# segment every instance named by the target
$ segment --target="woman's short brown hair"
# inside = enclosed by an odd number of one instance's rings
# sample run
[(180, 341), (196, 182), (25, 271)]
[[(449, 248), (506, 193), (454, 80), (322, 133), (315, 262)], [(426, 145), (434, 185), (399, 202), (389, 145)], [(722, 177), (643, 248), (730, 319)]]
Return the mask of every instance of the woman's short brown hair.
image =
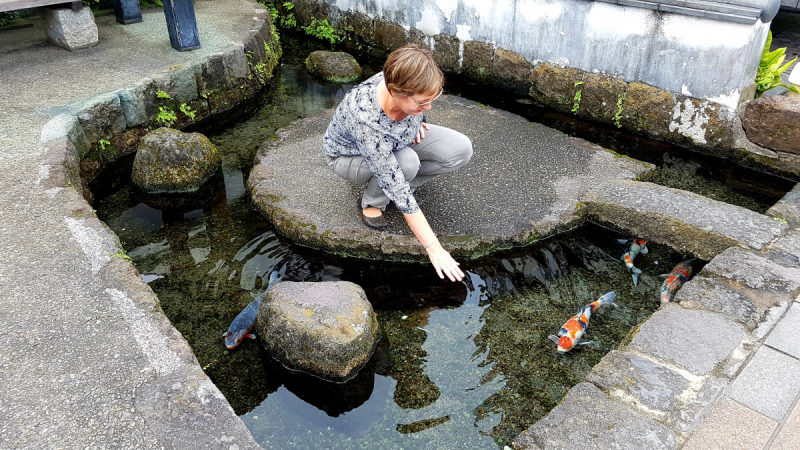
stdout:
[(383, 68), (384, 78), (387, 88), (397, 95), (402, 97), (418, 94), (438, 94), (444, 82), (444, 77), (443, 73), (436, 63), (430, 51), (413, 44), (408, 44), (392, 52), (388, 57)]

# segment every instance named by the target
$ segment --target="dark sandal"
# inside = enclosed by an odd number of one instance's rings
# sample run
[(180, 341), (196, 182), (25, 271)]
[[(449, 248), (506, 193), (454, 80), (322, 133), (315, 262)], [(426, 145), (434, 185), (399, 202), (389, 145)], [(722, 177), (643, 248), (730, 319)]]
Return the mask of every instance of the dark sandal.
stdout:
[(365, 216), (363, 212), (363, 208), (361, 207), (362, 201), (360, 198), (358, 201), (358, 205), (362, 222), (363, 224), (372, 229), (378, 230), (380, 231), (386, 229), (389, 225), (384, 216), (382, 215), (375, 217), (369, 217)]

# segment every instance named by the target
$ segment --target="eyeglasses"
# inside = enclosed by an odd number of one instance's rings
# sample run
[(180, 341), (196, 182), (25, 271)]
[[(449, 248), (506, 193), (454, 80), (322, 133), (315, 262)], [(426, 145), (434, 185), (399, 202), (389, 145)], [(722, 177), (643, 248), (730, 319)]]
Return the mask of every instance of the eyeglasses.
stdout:
[(441, 88), (440, 92), (436, 97), (431, 100), (427, 102), (421, 103), (417, 101), (417, 100), (410, 96), (408, 97), (410, 98), (419, 106), (425, 106), (430, 104), (434, 101), (438, 99), (443, 93), (443, 88)]

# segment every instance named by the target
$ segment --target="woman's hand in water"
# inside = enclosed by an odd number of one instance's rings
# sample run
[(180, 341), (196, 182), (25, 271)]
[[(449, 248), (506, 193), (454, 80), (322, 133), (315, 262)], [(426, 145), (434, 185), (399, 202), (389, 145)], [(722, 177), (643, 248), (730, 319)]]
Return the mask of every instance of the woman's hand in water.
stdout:
[(429, 130), (429, 128), (428, 124), (423, 122), (418, 133), (418, 135), (413, 142), (416, 143), (420, 143), (425, 136), (424, 130)]
[(444, 279), (445, 275), (452, 281), (462, 281), (464, 274), (459, 267), (460, 264), (453, 259), (447, 250), (445, 250), (437, 241), (435, 244), (426, 249), (431, 262), (440, 278)]

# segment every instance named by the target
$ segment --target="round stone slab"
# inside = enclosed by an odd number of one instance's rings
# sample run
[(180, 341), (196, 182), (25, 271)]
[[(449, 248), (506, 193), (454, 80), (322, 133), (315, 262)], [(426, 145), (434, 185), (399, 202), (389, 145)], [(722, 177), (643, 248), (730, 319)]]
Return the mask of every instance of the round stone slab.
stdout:
[[(423, 212), (444, 246), (459, 258), (474, 258), (508, 246), (532, 243), (541, 238), (578, 225), (583, 220), (574, 214), (579, 196), (602, 181), (614, 179), (632, 179), (649, 169), (644, 163), (616, 155), (584, 140), (567, 136), (560, 132), (515, 115), (452, 96), (442, 96), (426, 114), (429, 122), (461, 131), (473, 141), (474, 155), (471, 161), (459, 171), (438, 177), (414, 192)], [(264, 143), (259, 152), (248, 182), (254, 204), (275, 226), (279, 232), (303, 245), (346, 255), (386, 259), (426, 259), (425, 252), (411, 233), (401, 213), (390, 204), (385, 215), (390, 226), (382, 232), (367, 228), (361, 222), (357, 203), (364, 186), (352, 184), (334, 174), (323, 155), (322, 138), (334, 111), (329, 111), (298, 121), (278, 132), (278, 141)]]
[(273, 357), (290, 369), (304, 371), (328, 380), (342, 382), (353, 378), (370, 358), (377, 342), (378, 325), (376, 316), (362, 288), (352, 282), (291, 282), (285, 281), (277, 284), (267, 293), (259, 308), (256, 325), (263, 344)]

